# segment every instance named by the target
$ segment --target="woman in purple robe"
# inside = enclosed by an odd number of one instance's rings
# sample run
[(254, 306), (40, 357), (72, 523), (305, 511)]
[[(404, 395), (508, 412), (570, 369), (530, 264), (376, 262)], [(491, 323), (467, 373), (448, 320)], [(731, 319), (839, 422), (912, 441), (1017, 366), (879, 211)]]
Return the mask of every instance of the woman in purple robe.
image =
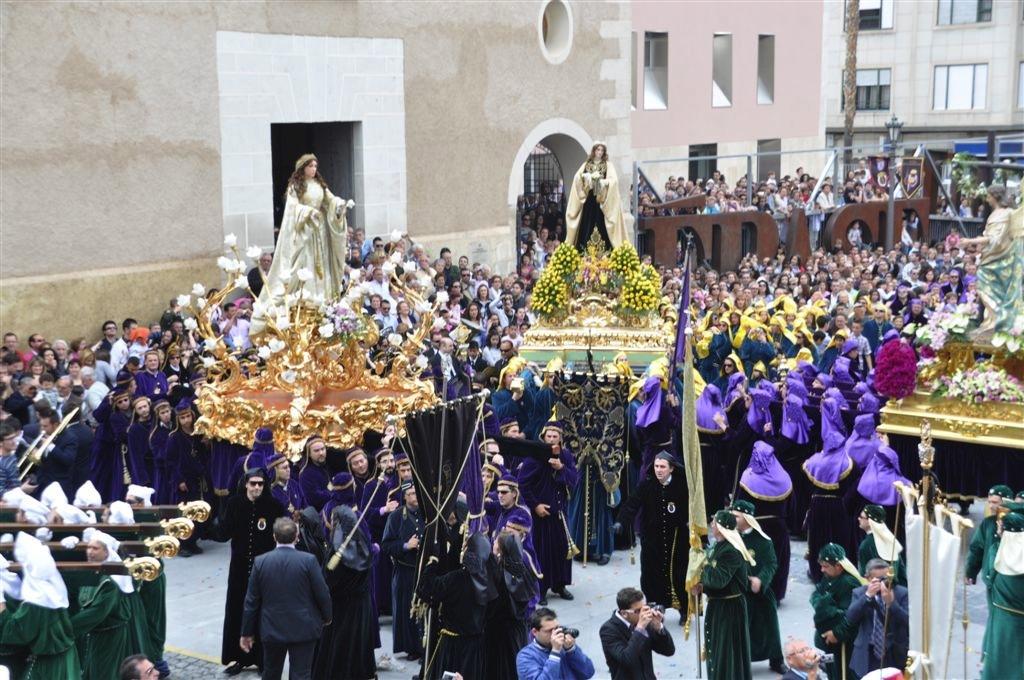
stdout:
[(771, 584), (771, 588), (780, 602), (785, 596), (788, 582), (791, 546), (786, 520), (787, 501), (793, 490), (792, 480), (775, 456), (774, 448), (765, 441), (758, 441), (753, 446), (750, 462), (744, 470), (740, 478), (736, 498), (754, 503), (757, 513), (756, 518), (765, 532), (771, 539), (777, 558), (778, 568)]
[(809, 574), (812, 581), (816, 583), (821, 580), (821, 572), (817, 557), (821, 548), (828, 543), (836, 543), (844, 547), (850, 554), (854, 554), (857, 546), (853, 533), (853, 523), (844, 504), (844, 496), (851, 483), (850, 475), (854, 468), (853, 460), (845, 453), (844, 436), (834, 430), (823, 441), (823, 449), (809, 458), (802, 467), (812, 491), (807, 515), (808, 559)]
[(519, 486), (524, 504), (532, 510), (534, 523), (533, 530), (534, 544), (543, 574), (540, 587), (543, 601), (549, 589), (567, 601), (574, 598), (566, 588), (572, 581), (572, 561), (569, 556), (567, 518), (569, 494), (576, 488), (579, 477), (573, 454), (563, 445), (561, 424), (550, 420), (539, 432), (543, 441), (552, 447), (552, 456), (544, 462), (531, 457), (523, 461), (519, 474)]
[(733, 477), (733, 470), (726, 469), (729, 458), (726, 453), (726, 445), (728, 422), (724, 409), (721, 392), (715, 384), (707, 384), (696, 402), (696, 422), (701, 449), (702, 471), (704, 480), (706, 517), (726, 505), (728, 494), (732, 491)]
[(638, 410), (635, 423), (638, 437), (641, 445), (642, 461), (640, 476), (641, 480), (647, 477), (656, 454), (662, 450), (674, 450), (673, 433), (678, 429), (680, 418), (678, 403), (674, 395), (663, 390), (661, 379), (657, 376), (651, 376), (645, 379), (641, 393), (643, 401)]

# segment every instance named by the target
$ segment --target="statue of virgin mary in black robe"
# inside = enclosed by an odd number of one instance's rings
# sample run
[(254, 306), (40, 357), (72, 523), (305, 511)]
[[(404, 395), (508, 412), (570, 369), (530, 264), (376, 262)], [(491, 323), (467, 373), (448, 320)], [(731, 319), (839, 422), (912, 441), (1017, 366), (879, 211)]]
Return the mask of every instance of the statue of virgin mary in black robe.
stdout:
[(628, 242), (627, 218), (623, 211), (619, 193), (618, 178), (615, 168), (608, 158), (606, 145), (601, 142), (595, 142), (587, 159), (576, 173), (567, 192), (566, 223), (567, 229), (566, 241), (573, 244), (580, 252), (585, 250), (595, 232), (607, 250)]

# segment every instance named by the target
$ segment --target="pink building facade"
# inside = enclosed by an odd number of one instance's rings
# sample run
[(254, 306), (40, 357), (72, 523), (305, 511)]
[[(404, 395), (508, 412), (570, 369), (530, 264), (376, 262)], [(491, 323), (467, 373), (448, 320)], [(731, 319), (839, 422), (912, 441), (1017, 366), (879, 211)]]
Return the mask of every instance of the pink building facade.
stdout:
[[(633, 1), (631, 111), (633, 151), (645, 174), (659, 189), (668, 176), (708, 177), (712, 165), (707, 162), (654, 163), (650, 161), (697, 156), (724, 156), (762, 152), (768, 154), (752, 160), (752, 174), (763, 178), (769, 170), (786, 174), (803, 165), (813, 175), (825, 161), (825, 154), (787, 153), (824, 147), (824, 113), (822, 103), (822, 29), (823, 3), (819, 0), (768, 2), (755, 1), (713, 2), (702, 0), (667, 2)], [(713, 165), (732, 181), (747, 172), (747, 158), (719, 159)]]

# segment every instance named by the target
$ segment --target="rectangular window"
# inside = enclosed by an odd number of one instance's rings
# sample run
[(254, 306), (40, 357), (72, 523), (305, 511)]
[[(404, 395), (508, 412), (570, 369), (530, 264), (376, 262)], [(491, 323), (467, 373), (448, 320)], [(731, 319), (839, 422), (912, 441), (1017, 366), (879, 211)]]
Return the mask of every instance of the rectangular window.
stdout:
[(859, 9), (859, 30), (870, 30), (891, 29), (893, 26), (893, 0), (860, 0)]
[(765, 180), (770, 172), (775, 173), (776, 178), (781, 177), (781, 138), (772, 139), (758, 140), (757, 145), (758, 156), (757, 157), (757, 179), (761, 181)]
[(758, 104), (772, 104), (774, 100), (774, 67), (775, 45), (775, 35), (758, 35), (758, 63), (757, 96)]
[(668, 90), (668, 33), (645, 32), (644, 57), (644, 108), (650, 110), (662, 110), (667, 109)]
[(938, 0), (938, 25), (950, 25), (988, 22), (992, 20), (992, 0)]
[(936, 66), (934, 74), (933, 110), (969, 110), (984, 109), (987, 91), (987, 64), (967, 64), (963, 65)]
[[(885, 68), (883, 69), (858, 69), (856, 73), (856, 105), (858, 111), (884, 111), (890, 109), (891, 69)], [(845, 110), (845, 99), (841, 82), (840, 100), (841, 104), (841, 110)]]
[(631, 46), (629, 63), (631, 72), (631, 104), (634, 110), (637, 105), (637, 71), (636, 67), (637, 37), (637, 32), (633, 31), (631, 34)]
[(728, 107), (732, 105), (732, 34), (714, 34), (713, 39), (713, 88), (712, 107)]
[[(698, 179), (705, 180), (711, 177), (717, 168), (717, 160), (713, 157), (717, 156), (717, 143), (699, 144), (690, 145), (689, 150), (689, 159), (688, 168), (690, 179), (696, 183)], [(704, 160), (691, 160), (702, 158)]]

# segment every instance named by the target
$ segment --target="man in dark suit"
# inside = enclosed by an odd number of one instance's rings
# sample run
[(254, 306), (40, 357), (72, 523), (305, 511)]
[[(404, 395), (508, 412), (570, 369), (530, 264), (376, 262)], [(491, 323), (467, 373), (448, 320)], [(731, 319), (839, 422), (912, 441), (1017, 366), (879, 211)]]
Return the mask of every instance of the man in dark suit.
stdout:
[[(44, 489), (53, 482), (58, 482), (68, 497), (72, 498), (77, 490), (72, 485), (73, 472), (79, 449), (79, 441), (72, 428), (66, 426), (41, 453), (43, 457), (36, 470), (37, 483), (40, 489)], [(62, 420), (54, 410), (39, 408), (38, 412), (40, 428), (45, 437), (53, 435)]]
[(888, 580), (889, 562), (876, 558), (869, 561), (866, 568), (868, 584), (857, 588), (853, 591), (846, 617), (850, 624), (858, 627), (851, 660), (850, 667), (860, 676), (884, 666), (903, 668), (906, 662), (909, 643), (908, 590)]
[(272, 528), (277, 548), (256, 558), (249, 580), (241, 631), (240, 647), (248, 653), (252, 646), (258, 628), (264, 651), (262, 679), (280, 680), (286, 655), (290, 661), (290, 680), (310, 679), (314, 654), (323, 626), (330, 622), (332, 609), (330, 594), (319, 564), (314, 556), (294, 549), (299, 529), (294, 521), (286, 517), (278, 517)]
[(617, 592), (616, 602), (618, 609), (600, 628), (600, 637), (607, 664), (613, 680), (655, 680), (652, 652), (671, 657), (675, 651), (674, 643), (670, 634), (664, 626), (664, 610), (649, 607), (642, 591), (628, 587)]
[(794, 638), (787, 641), (784, 648), (785, 662), (789, 668), (786, 673), (782, 675), (781, 680), (816, 680), (821, 677), (820, 662), (821, 658), (817, 650), (809, 645), (806, 641), (798, 638)]

